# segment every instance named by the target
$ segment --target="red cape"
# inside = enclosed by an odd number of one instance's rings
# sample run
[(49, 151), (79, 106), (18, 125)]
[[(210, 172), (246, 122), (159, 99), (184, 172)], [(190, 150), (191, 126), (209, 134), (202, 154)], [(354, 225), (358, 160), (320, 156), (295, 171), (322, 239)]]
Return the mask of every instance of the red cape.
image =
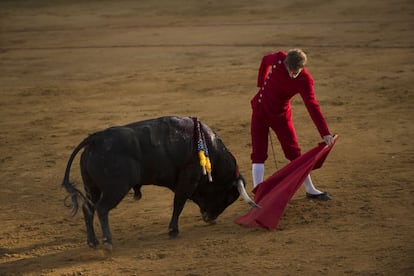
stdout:
[(260, 227), (268, 229), (275, 229), (284, 211), (287, 204), (302, 184), (306, 177), (313, 169), (317, 169), (321, 167), (326, 158), (333, 146), (328, 146), (323, 142), (291, 162), (268, 178), (256, 187), (252, 192), (255, 194), (254, 201), (263, 208), (253, 208), (246, 214), (236, 219), (236, 223), (246, 227)]

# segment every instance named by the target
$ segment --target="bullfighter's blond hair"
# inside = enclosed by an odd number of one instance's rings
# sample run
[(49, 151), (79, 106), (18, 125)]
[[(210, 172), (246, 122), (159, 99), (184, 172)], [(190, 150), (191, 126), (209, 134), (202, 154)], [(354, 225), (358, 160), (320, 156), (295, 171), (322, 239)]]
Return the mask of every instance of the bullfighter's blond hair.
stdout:
[(304, 68), (307, 62), (307, 56), (303, 50), (299, 49), (292, 49), (288, 51), (287, 56), (284, 62), (286, 66), (289, 70), (296, 71), (302, 68)]

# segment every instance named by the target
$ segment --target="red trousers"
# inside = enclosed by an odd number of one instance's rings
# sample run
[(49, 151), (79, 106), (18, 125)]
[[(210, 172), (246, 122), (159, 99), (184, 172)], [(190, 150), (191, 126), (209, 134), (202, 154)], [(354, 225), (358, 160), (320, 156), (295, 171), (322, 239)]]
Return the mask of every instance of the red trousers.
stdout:
[(252, 150), (251, 157), (252, 163), (264, 163), (268, 156), (268, 146), (269, 128), (271, 128), (275, 133), (280, 143), (286, 158), (291, 161), (295, 159), (301, 155), (301, 150), (297, 141), (296, 132), (292, 121), (291, 108), (285, 113), (269, 118), (266, 113), (261, 104), (257, 104), (253, 109), (251, 120), (251, 134)]

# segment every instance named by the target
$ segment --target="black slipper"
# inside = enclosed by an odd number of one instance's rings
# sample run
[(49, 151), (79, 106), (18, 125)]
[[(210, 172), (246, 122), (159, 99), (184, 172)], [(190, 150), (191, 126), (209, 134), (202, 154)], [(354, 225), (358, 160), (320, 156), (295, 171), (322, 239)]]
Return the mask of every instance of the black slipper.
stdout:
[(314, 195), (309, 193), (306, 193), (306, 198), (308, 199), (312, 199), (316, 200), (325, 201), (331, 200), (331, 197), (325, 192), (323, 193)]

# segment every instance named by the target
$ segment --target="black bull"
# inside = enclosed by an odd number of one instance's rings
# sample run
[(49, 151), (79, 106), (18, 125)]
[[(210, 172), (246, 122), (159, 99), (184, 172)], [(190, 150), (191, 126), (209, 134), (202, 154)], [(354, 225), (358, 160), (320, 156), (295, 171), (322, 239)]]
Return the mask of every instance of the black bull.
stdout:
[[(201, 124), (194, 118), (164, 117), (111, 128), (92, 134), (82, 141), (74, 150), (68, 162), (62, 186), (67, 190), (71, 199), (69, 206), (75, 216), (81, 200), (87, 232), (87, 241), (90, 246), (95, 248), (99, 245), (93, 226), (94, 214), (96, 210), (101, 225), (104, 243), (108, 249), (112, 248), (112, 239), (108, 219), (108, 214), (133, 187), (137, 199), (141, 198), (140, 186), (152, 184), (167, 187), (175, 193), (173, 211), (169, 226), (169, 235), (173, 237), (179, 234), (178, 219), (188, 198), (198, 205), (203, 218), (207, 222), (212, 222), (231, 204), (241, 195), (252, 206), (258, 207), (246, 194), (244, 178), (239, 174), (236, 161), (232, 154), (228, 151), (219, 137), (208, 126)], [(212, 183), (204, 173), (199, 160), (197, 144), (197, 126), (200, 126), (198, 133), (203, 135), (211, 162), (212, 170)], [(76, 155), (84, 147), (80, 162), (81, 174), (84, 186), (85, 195), (69, 181), (69, 174), (71, 165)]]

